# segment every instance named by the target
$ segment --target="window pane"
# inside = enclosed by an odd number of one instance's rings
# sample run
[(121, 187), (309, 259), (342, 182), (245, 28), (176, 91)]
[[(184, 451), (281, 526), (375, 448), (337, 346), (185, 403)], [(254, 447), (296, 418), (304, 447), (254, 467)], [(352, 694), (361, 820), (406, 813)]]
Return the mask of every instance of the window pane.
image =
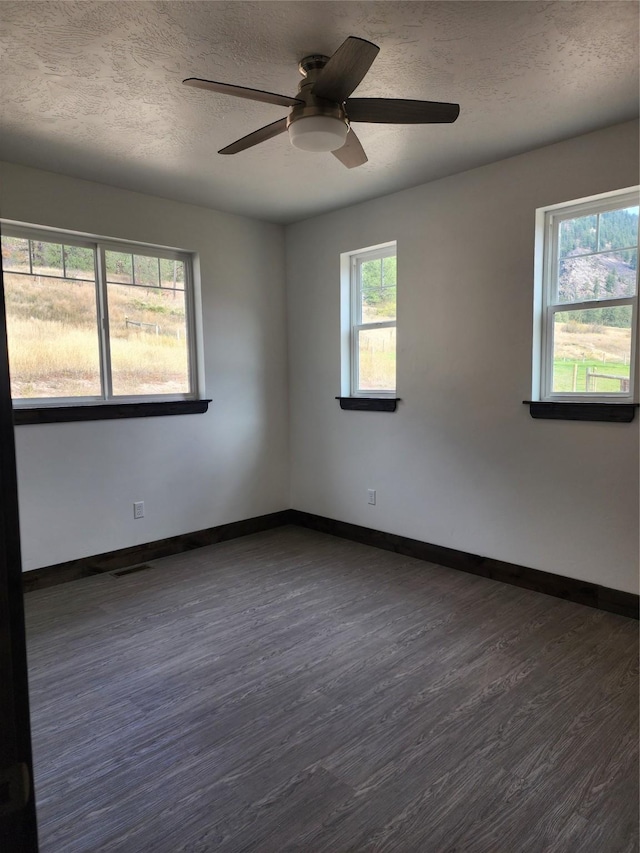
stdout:
[(135, 283), (159, 287), (159, 273), (158, 258), (139, 255), (134, 255), (134, 265)]
[(184, 273), (184, 264), (182, 261), (166, 259), (160, 259), (161, 287), (173, 289), (184, 289), (185, 284)]
[(62, 252), (62, 244), (45, 242), (36, 240), (31, 240), (32, 269), (33, 273), (48, 276), (52, 276), (63, 277)]
[(597, 227), (597, 214), (561, 221), (559, 231), (559, 255), (560, 259), (596, 251)]
[(369, 260), (362, 263), (360, 271), (361, 293), (361, 323), (382, 322), (396, 319), (396, 294), (397, 272), (397, 260), (395, 256), (381, 259)]
[(553, 377), (552, 390), (556, 393), (629, 393), (630, 370), (632, 306), (622, 306), (557, 312), (554, 319), (553, 334)]
[(162, 290), (128, 285), (108, 284), (108, 301), (113, 390), (114, 395), (131, 395), (189, 393), (188, 349), (186, 337), (185, 291)]
[(358, 332), (359, 364), (358, 391), (394, 391), (396, 382), (396, 327), (391, 327), (376, 329), (365, 329)]
[(611, 211), (600, 215), (599, 230), (599, 250), (607, 250), (638, 246), (638, 207), (629, 207), (629, 208)]
[(4, 271), (30, 272), (29, 255), (29, 243), (28, 239), (17, 238), (8, 236), (2, 236), (1, 241), (2, 265)]
[(12, 393), (13, 399), (97, 396), (101, 394), (95, 282), (82, 282), (56, 278), (9, 274), (4, 276)]
[(632, 296), (636, 291), (637, 267), (637, 249), (627, 251), (610, 252), (586, 257), (576, 257), (562, 260), (559, 265), (558, 288), (558, 303), (594, 299), (602, 299)]
[(95, 275), (95, 259), (94, 250), (86, 247), (72, 246), (64, 246), (65, 271), (67, 278), (90, 280), (94, 281)]
[(129, 254), (111, 251), (105, 251), (106, 273), (107, 281), (117, 282), (130, 284), (133, 283), (133, 257)]

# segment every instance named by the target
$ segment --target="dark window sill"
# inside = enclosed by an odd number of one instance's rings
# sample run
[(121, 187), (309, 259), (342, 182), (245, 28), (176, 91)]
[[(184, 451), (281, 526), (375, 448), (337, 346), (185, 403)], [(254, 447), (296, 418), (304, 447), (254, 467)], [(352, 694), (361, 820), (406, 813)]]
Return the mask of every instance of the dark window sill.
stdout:
[(633, 421), (638, 404), (628, 403), (554, 402), (523, 401), (525, 405), (529, 405), (531, 417), (538, 419), (554, 419), (578, 421), (591, 421), (627, 423)]
[(84, 421), (149, 417), (206, 413), (210, 400), (179, 400), (175, 401), (76, 405), (67, 406), (15, 407), (13, 412), (15, 426), (39, 424)]
[(341, 409), (345, 410), (394, 412), (401, 398), (377, 397), (379, 398), (370, 397), (336, 397), (340, 402)]

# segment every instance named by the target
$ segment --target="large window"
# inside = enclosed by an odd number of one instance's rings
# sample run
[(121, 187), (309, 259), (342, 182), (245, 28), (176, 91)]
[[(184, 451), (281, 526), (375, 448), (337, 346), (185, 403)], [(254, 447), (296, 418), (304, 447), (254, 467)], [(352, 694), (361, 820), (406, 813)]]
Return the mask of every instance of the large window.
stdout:
[(637, 323), (638, 257), (638, 192), (601, 196), (596, 199), (544, 210), (544, 241), (543, 280), (542, 284), (540, 399), (552, 401), (630, 402), (634, 393), (634, 364)]
[(351, 396), (394, 396), (396, 392), (396, 307), (397, 273), (396, 243), (350, 255), (350, 334)]
[(15, 405), (43, 405), (189, 399), (196, 397), (193, 319), (193, 292), (190, 254), (147, 246), (77, 238), (66, 233), (3, 225), (1, 241), (12, 393)]

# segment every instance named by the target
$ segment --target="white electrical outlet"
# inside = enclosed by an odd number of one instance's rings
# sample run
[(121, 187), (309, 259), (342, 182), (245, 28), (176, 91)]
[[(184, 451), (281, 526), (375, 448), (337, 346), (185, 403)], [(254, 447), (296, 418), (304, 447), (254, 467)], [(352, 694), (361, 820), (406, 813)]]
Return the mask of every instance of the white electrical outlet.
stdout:
[(134, 519), (139, 519), (144, 517), (144, 501), (137, 501), (139, 502), (134, 502), (133, 507), (134, 513)]
[(377, 504), (376, 503), (376, 490), (370, 489), (368, 491), (368, 504), (373, 505)]

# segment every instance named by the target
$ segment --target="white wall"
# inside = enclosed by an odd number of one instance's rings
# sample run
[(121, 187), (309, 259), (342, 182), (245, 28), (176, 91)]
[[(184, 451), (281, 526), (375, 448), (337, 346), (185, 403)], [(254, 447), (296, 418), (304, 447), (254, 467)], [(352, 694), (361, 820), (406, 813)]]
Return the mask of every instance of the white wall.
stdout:
[[(535, 208), (638, 184), (638, 134), (635, 122), (608, 129), (287, 227), (287, 252), (292, 476), (291, 505), (298, 509), (628, 591), (638, 590), (638, 420), (631, 425), (533, 420), (523, 402), (531, 393), (534, 220)], [(341, 411), (334, 397), (340, 393), (339, 253), (397, 239), (398, 243), (398, 395), (403, 400), (395, 414)], [(377, 488), (378, 505), (368, 507), (366, 489)]]
[[(24, 570), (39, 567), (284, 509), (288, 506), (288, 419), (284, 285), (284, 240), (282, 227), (19, 166), (0, 163), (0, 216), (15, 220), (182, 248), (200, 253), (206, 396), (213, 399), (207, 414), (113, 421), (24, 426), (16, 428), (17, 456)], [(132, 502), (145, 500), (146, 518), (133, 520)]]
[[(534, 208), (638, 183), (637, 125), (626, 124), (287, 227), (288, 324), (290, 384), (287, 388), (283, 229), (272, 225), (14, 165), (0, 164), (0, 215), (11, 219), (196, 250), (201, 259), (206, 395), (214, 399), (206, 415), (18, 427), (16, 431), (24, 569), (30, 569), (283, 509), (288, 506), (629, 591), (638, 587), (638, 425), (533, 421), (521, 401), (530, 395)], [(403, 401), (395, 414), (342, 412), (334, 398), (340, 388), (339, 254), (397, 238), (400, 274), (398, 392)], [(145, 499), (146, 519), (133, 521), (132, 501)], [(291, 496), (288, 491), (288, 409), (291, 413)], [(378, 489), (378, 505), (366, 505), (366, 488)]]

